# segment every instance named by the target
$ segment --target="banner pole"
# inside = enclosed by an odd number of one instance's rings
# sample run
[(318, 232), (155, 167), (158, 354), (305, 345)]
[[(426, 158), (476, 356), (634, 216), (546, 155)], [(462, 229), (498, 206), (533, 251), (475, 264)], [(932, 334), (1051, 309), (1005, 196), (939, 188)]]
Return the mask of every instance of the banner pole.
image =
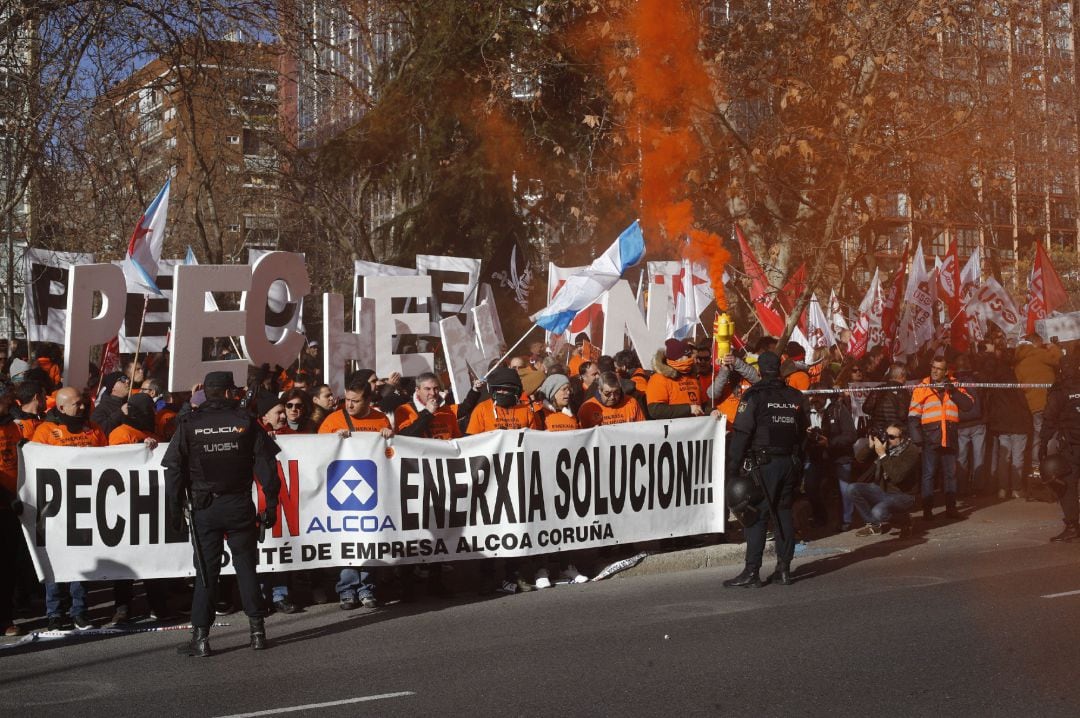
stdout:
[(531, 333), (539, 324), (534, 323), (521, 337), (499, 360), (490, 366), (488, 371), (484, 376), (485, 381), (487, 376), (492, 370), (502, 364), (513, 352)]
[[(149, 295), (144, 293), (144, 305), (140, 321), (140, 326), (135, 353), (132, 362), (132, 366), (137, 365), (141, 349), (141, 343), (143, 336), (145, 317), (148, 307)], [(133, 377), (129, 377), (128, 386), (128, 391), (126, 401), (130, 399), (133, 387)]]

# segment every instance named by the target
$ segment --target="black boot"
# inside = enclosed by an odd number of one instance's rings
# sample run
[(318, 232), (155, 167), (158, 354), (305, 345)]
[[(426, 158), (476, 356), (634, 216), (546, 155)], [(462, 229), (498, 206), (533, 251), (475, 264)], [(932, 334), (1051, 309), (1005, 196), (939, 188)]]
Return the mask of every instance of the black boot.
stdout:
[(945, 513), (946, 517), (954, 519), (962, 518), (962, 516), (956, 508), (956, 493), (946, 493), (946, 509)]
[(927, 497), (922, 499), (922, 512), (923, 510), (922, 518), (926, 521), (933, 521), (934, 519), (932, 511), (933, 510), (934, 502), (932, 497)]
[(253, 650), (263, 650), (267, 648), (264, 620), (261, 616), (257, 618), (249, 618), (250, 640), (250, 645)]
[(778, 560), (776, 567), (774, 571), (769, 578), (769, 583), (773, 583), (785, 586), (791, 585), (793, 581), (789, 562)]
[(1050, 542), (1071, 542), (1080, 539), (1080, 528), (1076, 523), (1066, 522), (1062, 532), (1050, 538)]
[(179, 655), (189, 656), (208, 657), (213, 655), (208, 641), (209, 629), (195, 627), (192, 631), (192, 637), (190, 641), (181, 645), (176, 649)]
[(740, 574), (733, 578), (723, 582), (723, 587), (750, 587), (759, 588), (763, 586), (759, 576), (759, 570), (746, 567)]

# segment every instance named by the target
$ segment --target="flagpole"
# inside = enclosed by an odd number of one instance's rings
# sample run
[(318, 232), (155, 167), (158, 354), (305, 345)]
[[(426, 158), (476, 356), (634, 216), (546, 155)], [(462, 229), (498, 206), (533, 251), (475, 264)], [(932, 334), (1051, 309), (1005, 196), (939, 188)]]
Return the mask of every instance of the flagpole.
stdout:
[(99, 381), (94, 394), (93, 400), (96, 402), (100, 395), (104, 374), (103, 370), (109, 355), (111, 343), (106, 343), (99, 369)]
[[(143, 336), (145, 317), (148, 307), (149, 295), (144, 293), (144, 305), (140, 321), (140, 325), (135, 354), (132, 360), (133, 368), (138, 362), (139, 355), (141, 350), (141, 343)], [(133, 376), (129, 376), (128, 387), (128, 391), (126, 401), (130, 400), (133, 387)]]
[(501, 365), (514, 351), (531, 333), (539, 324), (534, 323), (521, 337), (498, 361), (491, 365), (488, 371), (484, 376), (485, 381), (488, 375), (495, 368)]

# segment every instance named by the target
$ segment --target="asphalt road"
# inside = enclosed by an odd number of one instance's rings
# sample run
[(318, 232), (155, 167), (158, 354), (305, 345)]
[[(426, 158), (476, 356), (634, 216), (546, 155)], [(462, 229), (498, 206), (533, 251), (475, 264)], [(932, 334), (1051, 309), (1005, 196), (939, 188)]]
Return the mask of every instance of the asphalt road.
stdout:
[(941, 539), (867, 539), (848, 552), (797, 561), (798, 582), (794, 586), (723, 590), (719, 582), (739, 569), (731, 566), (629, 578), (485, 600), (464, 597), (346, 613), (330, 605), (267, 620), (272, 649), (258, 654), (247, 649), (243, 614), (225, 617), (233, 626), (215, 629), (211, 641), (217, 655), (210, 659), (178, 658), (173, 649), (187, 634), (164, 632), (31, 643), (0, 651), (0, 702), (4, 715), (165, 716), (309, 715), (323, 717), (378, 715), (585, 715), (1074, 716), (1080, 713), (1080, 545), (1049, 545), (1041, 533), (1002, 535), (983, 530)]

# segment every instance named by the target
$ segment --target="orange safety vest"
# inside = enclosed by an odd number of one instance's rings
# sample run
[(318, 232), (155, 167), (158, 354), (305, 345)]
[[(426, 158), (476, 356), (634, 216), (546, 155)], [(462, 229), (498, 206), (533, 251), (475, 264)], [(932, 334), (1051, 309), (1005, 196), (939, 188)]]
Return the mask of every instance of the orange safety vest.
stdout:
[[(930, 387), (929, 376), (913, 389), (911, 402), (909, 406), (909, 416), (918, 416), (922, 426), (940, 424), (941, 440), (941, 446), (947, 446), (947, 426), (949, 422), (959, 423), (959, 411), (958, 407), (948, 394)], [(961, 388), (956, 389), (968, 396), (967, 392)], [(951, 376), (946, 381), (954, 381)]]

